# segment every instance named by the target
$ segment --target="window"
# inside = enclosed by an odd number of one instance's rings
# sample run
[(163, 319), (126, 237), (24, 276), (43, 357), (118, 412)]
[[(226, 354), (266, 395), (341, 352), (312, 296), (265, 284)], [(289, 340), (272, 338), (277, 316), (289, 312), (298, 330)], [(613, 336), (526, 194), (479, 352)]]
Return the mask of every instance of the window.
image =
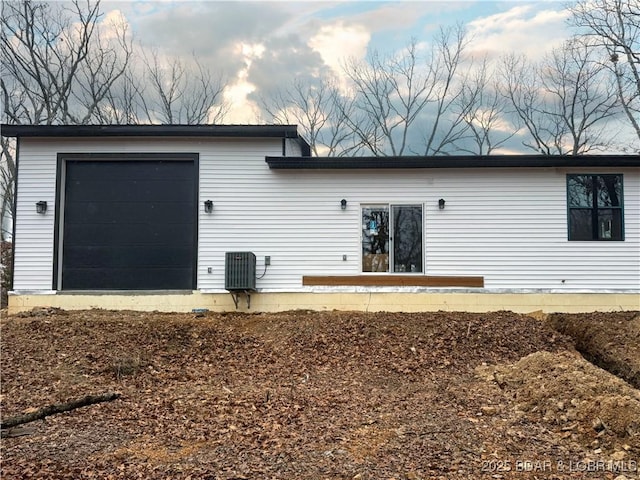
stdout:
[(362, 207), (362, 272), (374, 272), (419, 273), (423, 272), (423, 205), (378, 205)]
[(616, 174), (595, 175), (577, 174), (567, 175), (568, 217), (568, 239), (572, 241), (615, 240), (624, 240), (623, 214), (623, 176)]

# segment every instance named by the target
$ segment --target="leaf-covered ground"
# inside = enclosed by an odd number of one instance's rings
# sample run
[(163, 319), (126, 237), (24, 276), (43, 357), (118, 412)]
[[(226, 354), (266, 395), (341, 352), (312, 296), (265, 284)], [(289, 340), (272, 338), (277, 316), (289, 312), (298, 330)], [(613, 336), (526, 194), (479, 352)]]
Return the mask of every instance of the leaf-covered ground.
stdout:
[(291, 312), (280, 314), (172, 314), (93, 311), (71, 312), (44, 310), (2, 320), (1, 403), (3, 419), (49, 405), (109, 391), (121, 392), (119, 400), (83, 408), (18, 427), (2, 440), (2, 479), (136, 479), (466, 479), (499, 478), (528, 479), (637, 478), (640, 459), (640, 394), (626, 383), (584, 361), (573, 349), (571, 341), (540, 320), (507, 312), (487, 314), (444, 313), (394, 314)]

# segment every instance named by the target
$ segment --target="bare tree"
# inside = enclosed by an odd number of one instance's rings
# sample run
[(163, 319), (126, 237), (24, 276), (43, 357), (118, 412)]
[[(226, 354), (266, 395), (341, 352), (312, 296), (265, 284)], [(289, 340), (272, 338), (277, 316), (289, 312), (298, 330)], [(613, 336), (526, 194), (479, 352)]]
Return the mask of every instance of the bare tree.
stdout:
[(310, 143), (314, 154), (342, 155), (364, 153), (382, 156), (420, 153), (428, 155), (447, 154), (469, 148), (469, 141), (474, 142), (479, 153), (489, 153), (508, 139), (513, 133), (495, 137), (496, 130), (505, 108), (505, 100), (494, 91), (491, 97), (487, 65), (483, 64), (473, 71), (473, 62), (464, 58), (464, 51), (468, 42), (464, 28), (458, 26), (439, 31), (429, 50), (413, 39), (404, 50), (388, 54), (373, 51), (364, 61), (349, 60), (342, 68), (348, 80), (348, 88), (342, 89), (326, 79), (303, 81), (297, 79), (268, 99), (261, 98), (261, 106), (273, 122), (299, 124)]
[(463, 114), (463, 120), (467, 126), (465, 136), (456, 143), (457, 150), (474, 155), (490, 155), (496, 149), (501, 147), (517, 133), (508, 119), (507, 110), (508, 104), (507, 100), (499, 91), (499, 87), (486, 60), (464, 81), (461, 93), (457, 100), (457, 110)]
[(427, 52), (416, 40), (412, 40), (404, 50), (386, 56), (374, 50), (364, 61), (349, 61), (343, 68), (352, 85), (355, 112), (346, 120), (363, 146), (374, 155), (402, 155), (409, 152), (416, 153), (417, 139), (422, 138), (421, 152), (427, 155), (442, 154), (454, 149), (454, 143), (462, 137), (466, 128), (464, 117), (467, 111), (458, 111), (454, 108), (461, 95), (465, 76), (459, 70), (464, 61), (463, 54), (468, 41), (463, 26), (458, 26), (441, 30), (433, 41), (431, 49)]
[(347, 121), (352, 115), (350, 107), (352, 103), (341, 94), (335, 80), (327, 78), (323, 78), (316, 81), (308, 80), (294, 79), (290, 85), (278, 91), (268, 98), (260, 97), (261, 108), (267, 113), (271, 122), (278, 124), (297, 124), (301, 130), (303, 135), (310, 145), (312, 154), (328, 156), (341, 156), (352, 152), (355, 147), (353, 131), (347, 127)]
[[(19, 2), (3, 2), (0, 23), (0, 62), (3, 68), (0, 83), (4, 121), (15, 124), (75, 124), (90, 123), (100, 118), (101, 105), (113, 84), (124, 72), (131, 54), (131, 46), (125, 25), (116, 23), (103, 24), (100, 3), (80, 0), (57, 4), (24, 0)], [(0, 184), (2, 195), (0, 209), (0, 223), (3, 227), (3, 239), (8, 216), (13, 216), (13, 199), (15, 183), (14, 143), (4, 138), (1, 143), (2, 150)], [(109, 36), (102, 34), (107, 27)]]
[(338, 88), (333, 88), (331, 96), (332, 113), (336, 115), (336, 120), (331, 122), (329, 126), (331, 143), (336, 146), (335, 150), (337, 156), (356, 155), (368, 151), (367, 143), (363, 142), (359, 133), (353, 130), (351, 121), (358, 115), (356, 107), (356, 98), (353, 92), (344, 93)]
[(14, 201), (15, 189), (16, 167), (13, 145), (9, 138), (1, 137), (0, 140), (2, 150), (0, 160), (0, 241), (6, 241), (11, 235), (11, 227), (8, 223), (14, 216)]
[[(135, 66), (132, 61), (133, 47), (125, 22), (105, 19), (100, 8), (100, 0), (74, 0), (70, 2), (41, 2), (24, 0), (4, 3), (0, 24), (0, 61), (3, 67), (0, 85), (4, 122), (15, 124), (168, 123), (220, 123), (228, 109), (223, 100), (224, 83), (196, 60), (187, 63), (176, 59), (161, 59), (156, 52)], [(0, 225), (7, 227), (6, 217), (13, 216), (13, 200), (15, 180), (15, 163), (13, 153), (13, 141), (2, 139), (2, 150), (0, 184)]]
[(607, 76), (603, 66), (592, 59), (592, 51), (580, 38), (568, 41), (560, 48), (553, 51), (538, 65), (531, 65), (525, 57), (509, 56), (504, 59), (502, 70), (503, 90), (521, 123), (530, 138), (524, 145), (543, 154), (582, 154), (607, 147), (612, 143), (611, 132), (606, 129), (607, 121), (617, 114), (615, 87)]
[(518, 56), (514, 54), (510, 54), (503, 58), (501, 69), (501, 82), (503, 94), (508, 100), (520, 124), (530, 135), (532, 141), (524, 141), (523, 145), (540, 153), (549, 155), (553, 154), (553, 142), (549, 143), (549, 138), (554, 139), (558, 134), (557, 129), (548, 124), (548, 120), (543, 113), (544, 108), (540, 92), (540, 80), (536, 68), (523, 56)]
[(542, 69), (542, 83), (545, 89), (551, 96), (556, 108), (549, 109), (544, 113), (557, 118), (557, 122), (563, 125), (569, 139), (570, 153), (574, 155), (608, 147), (612, 143), (611, 129), (606, 129), (608, 121), (618, 113), (615, 88), (601, 63), (596, 61), (588, 44), (581, 39), (574, 39), (566, 42), (561, 48), (552, 51)]
[(420, 68), (417, 53), (417, 44), (414, 39), (405, 50), (394, 55), (384, 56), (375, 51), (363, 62), (351, 60), (345, 64), (344, 71), (353, 84), (355, 107), (359, 115), (346, 119), (362, 143), (375, 155), (402, 155), (408, 147), (408, 137), (409, 131), (427, 102), (431, 101), (431, 92), (435, 89), (432, 73)]
[(459, 71), (464, 61), (464, 51), (469, 41), (463, 26), (457, 26), (440, 30), (438, 35), (435, 39), (434, 46), (429, 62), (429, 67), (431, 82), (430, 99), (435, 105), (434, 110), (428, 112), (431, 126), (425, 130), (424, 139), (424, 155), (431, 155), (445, 154), (455, 148), (455, 144), (465, 137), (468, 125), (464, 120), (468, 115), (471, 105), (456, 109), (456, 105), (461, 106), (459, 101), (463, 94), (469, 76)]
[(171, 57), (161, 56), (157, 51), (153, 51), (140, 57), (134, 53), (125, 71), (111, 87), (100, 110), (100, 122), (108, 124), (183, 124), (222, 123), (228, 111), (228, 104), (224, 101), (223, 94), (225, 83), (221, 75), (216, 77), (195, 58), (190, 62)]
[(616, 83), (618, 99), (628, 119), (639, 139), (640, 137), (640, 0), (581, 0), (571, 8), (574, 24), (582, 29), (580, 33), (590, 38), (590, 45), (604, 50), (602, 61), (609, 60)]
[(130, 62), (122, 76), (114, 84), (105, 97), (103, 105), (98, 112), (98, 123), (103, 124), (134, 124), (145, 123), (146, 118), (144, 113), (144, 109), (140, 107), (140, 99), (144, 98), (145, 84), (138, 79), (143, 78), (143, 73), (138, 74), (135, 68), (135, 62)]
[(127, 37), (126, 26), (115, 23), (108, 26), (111, 34), (106, 41), (101, 34), (103, 28), (108, 28), (101, 24), (100, 1), (94, 3), (75, 0), (71, 3), (51, 4), (25, 0), (21, 2), (4, 2), (0, 24), (2, 31), (0, 38), (0, 60), (3, 66), (3, 74), (0, 82), (4, 103), (4, 114), (11, 123), (52, 124), (58, 123), (77, 124), (89, 123), (96, 118), (96, 112), (113, 83), (123, 74), (131, 54), (131, 45)]
[[(143, 61), (145, 68), (144, 78), (146, 82), (143, 88), (138, 90), (137, 95), (141, 112), (145, 119), (145, 123), (189, 124), (212, 123), (221, 123), (228, 111), (228, 106), (223, 99), (223, 92), (225, 84), (221, 75), (216, 77), (194, 57), (191, 66), (178, 58), (170, 58), (162, 59), (157, 51), (152, 51), (150, 56), (144, 56)], [(135, 87), (128, 87), (133, 91)]]

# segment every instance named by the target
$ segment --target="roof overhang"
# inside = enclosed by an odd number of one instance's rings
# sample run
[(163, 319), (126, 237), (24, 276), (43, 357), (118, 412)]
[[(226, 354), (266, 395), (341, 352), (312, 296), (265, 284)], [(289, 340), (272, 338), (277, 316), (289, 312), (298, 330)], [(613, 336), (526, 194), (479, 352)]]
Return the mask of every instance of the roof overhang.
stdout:
[(293, 139), (299, 142), (304, 156), (310, 154), (309, 144), (299, 135), (296, 125), (14, 125), (2, 124), (0, 134), (5, 137), (51, 137), (55, 138), (88, 137), (208, 137), (241, 138), (276, 138)]
[(135, 136), (144, 137), (148, 136), (199, 137), (274, 137), (299, 138), (296, 125), (290, 125), (13, 125), (3, 124), (1, 132), (4, 137), (85, 137), (124, 136), (128, 137)]
[(425, 169), (448, 168), (507, 168), (522, 167), (555, 168), (567, 167), (571, 168), (582, 167), (640, 167), (640, 155), (589, 155), (567, 156), (519, 155), (497, 155), (473, 156), (395, 156), (373, 157), (277, 157), (269, 156), (264, 158), (270, 169), (327, 169), (331, 170), (340, 169)]

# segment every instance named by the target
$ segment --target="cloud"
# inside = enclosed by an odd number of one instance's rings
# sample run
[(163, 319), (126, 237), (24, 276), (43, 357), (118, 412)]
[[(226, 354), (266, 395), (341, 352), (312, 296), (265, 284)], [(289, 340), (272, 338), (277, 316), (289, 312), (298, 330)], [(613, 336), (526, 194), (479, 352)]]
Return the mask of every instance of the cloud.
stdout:
[(346, 25), (341, 21), (334, 24), (321, 27), (319, 32), (309, 40), (309, 46), (314, 50), (319, 53), (324, 63), (330, 67), (337, 73), (341, 72), (341, 67), (346, 59), (351, 58), (361, 59), (365, 57), (371, 36), (368, 30), (363, 25)]
[(346, 15), (342, 17), (351, 24), (364, 25), (372, 34), (385, 36), (390, 35), (404, 44), (415, 28), (421, 34), (421, 30), (432, 21), (436, 19), (439, 21), (443, 20), (442, 14), (446, 13), (448, 21), (458, 13), (469, 8), (475, 2), (463, 1), (405, 1), (401, 2), (358, 2), (357, 5), (366, 5), (368, 8), (360, 8), (351, 15)]
[(251, 44), (239, 43), (236, 47), (236, 55), (244, 59), (245, 67), (238, 71), (235, 78), (231, 80), (224, 90), (224, 97), (229, 106), (229, 109), (226, 120), (229, 123), (244, 124), (254, 122), (259, 115), (259, 108), (257, 104), (249, 99), (249, 95), (256, 90), (255, 85), (251, 83), (248, 79), (250, 69), (255, 59), (261, 58), (265, 51), (265, 46), (262, 44)]
[(505, 47), (534, 56), (545, 52), (569, 35), (565, 23), (568, 14), (558, 4), (542, 3), (530, 4), (512, 3), (510, 9), (488, 16), (487, 11), (495, 11), (499, 6), (492, 2), (486, 9), (482, 2), (441, 2), (429, 1), (407, 2), (221, 2), (208, 1), (169, 2), (108, 2), (114, 19), (120, 14), (127, 18), (137, 41), (164, 54), (184, 59), (193, 55), (215, 74), (223, 74), (229, 79), (224, 98), (232, 104), (228, 122), (253, 123), (259, 115), (259, 99), (272, 97), (277, 91), (287, 87), (294, 79), (311, 82), (329, 73), (340, 76), (342, 63), (348, 58), (363, 59), (371, 48), (384, 53), (402, 49), (413, 36), (427, 49), (433, 29), (471, 19), (467, 25), (473, 40), (471, 47), (474, 53), (496, 57), (505, 53)]
[(238, 52), (238, 44), (254, 45), (263, 43), (272, 36), (274, 31), (291, 19), (292, 13), (288, 11), (286, 3), (246, 2), (224, 2), (190, 1), (166, 3), (152, 2), (157, 7), (131, 22), (135, 32), (135, 38), (143, 45), (161, 50), (168, 54), (183, 57), (193, 54), (201, 62), (213, 70), (233, 78), (245, 67), (245, 58)]
[(187, 47), (199, 55), (205, 55), (225, 44), (233, 44), (240, 40), (249, 43), (260, 42), (271, 33), (274, 25), (278, 25), (289, 15), (283, 5), (277, 3), (245, 2), (190, 2), (173, 2), (170, 8), (164, 8), (145, 17), (139, 24), (138, 29), (144, 36), (146, 42), (176, 52), (183, 52)]
[[(295, 78), (311, 78), (327, 68), (320, 53), (309, 46), (307, 42), (315, 35), (324, 22), (318, 19), (320, 12), (333, 7), (333, 3), (321, 2), (223, 2), (142, 2), (146, 8), (139, 7), (141, 1), (125, 4), (114, 2), (107, 5), (127, 12), (137, 41), (142, 44), (142, 50), (154, 49), (167, 55), (184, 59), (193, 55), (214, 73), (223, 75), (229, 80), (223, 96), (232, 106), (226, 121), (240, 123), (255, 122), (258, 115), (257, 98), (262, 95), (268, 96)], [(323, 53), (329, 55), (329, 46), (325, 43)]]
[(557, 46), (570, 36), (566, 23), (570, 12), (560, 7), (556, 9), (547, 8), (551, 5), (545, 3), (546, 8), (530, 5), (519, 5), (504, 12), (474, 20), (468, 23), (467, 27), (472, 40), (471, 49), (475, 54), (495, 58), (511, 51), (527, 55), (530, 59), (541, 59), (546, 52)]
[(102, 38), (106, 40), (119, 39), (119, 33), (123, 27), (128, 26), (128, 21), (125, 15), (122, 11), (116, 9), (108, 12), (102, 17), (100, 24)]
[(270, 38), (264, 44), (265, 49), (262, 55), (252, 61), (248, 74), (248, 80), (256, 86), (258, 92), (263, 96), (268, 97), (275, 92), (291, 83), (293, 79), (301, 80), (318, 78), (327, 72), (327, 68), (320, 54), (309, 46), (298, 36), (292, 34), (285, 37)]

